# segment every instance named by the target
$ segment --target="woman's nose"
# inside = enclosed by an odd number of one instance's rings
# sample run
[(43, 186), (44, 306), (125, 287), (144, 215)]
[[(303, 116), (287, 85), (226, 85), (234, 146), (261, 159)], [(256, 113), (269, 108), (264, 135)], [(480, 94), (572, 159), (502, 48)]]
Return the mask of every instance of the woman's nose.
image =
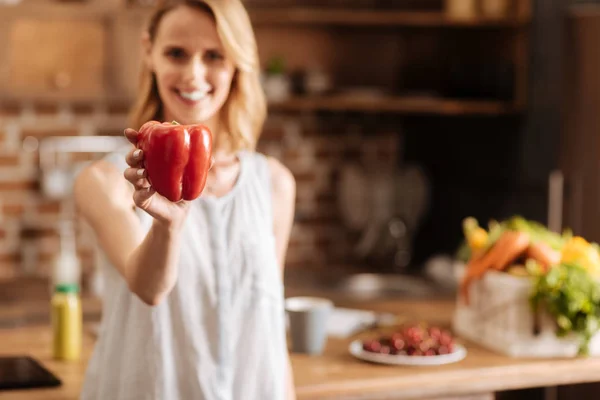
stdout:
[(193, 82), (198, 81), (202, 82), (205, 81), (207, 71), (205, 63), (199, 58), (194, 58), (188, 65), (185, 72), (185, 80)]

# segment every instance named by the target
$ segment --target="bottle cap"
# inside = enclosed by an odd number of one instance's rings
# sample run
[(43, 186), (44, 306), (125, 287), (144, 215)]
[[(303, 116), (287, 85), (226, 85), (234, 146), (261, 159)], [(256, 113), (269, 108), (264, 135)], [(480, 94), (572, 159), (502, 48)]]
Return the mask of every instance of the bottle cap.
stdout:
[(79, 285), (74, 283), (63, 283), (61, 284), (57, 284), (55, 287), (55, 291), (61, 293), (78, 293), (79, 291)]

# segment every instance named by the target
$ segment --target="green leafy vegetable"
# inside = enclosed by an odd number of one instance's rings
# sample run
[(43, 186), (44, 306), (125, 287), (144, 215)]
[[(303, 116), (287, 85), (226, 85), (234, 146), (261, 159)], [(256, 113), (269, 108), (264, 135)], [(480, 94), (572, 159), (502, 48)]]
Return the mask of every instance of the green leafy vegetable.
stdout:
[(572, 237), (572, 231), (566, 230), (562, 235), (551, 231), (544, 225), (535, 221), (527, 220), (520, 216), (515, 216), (505, 222), (505, 229), (513, 230), (527, 233), (530, 235), (532, 243), (543, 242), (556, 250), (560, 250), (564, 245), (566, 241)]
[[(586, 355), (589, 351), (589, 341), (598, 331), (600, 327), (600, 285), (581, 265), (564, 263), (550, 269), (546, 274), (536, 271), (534, 289), (530, 298), (531, 305), (535, 313), (543, 307), (555, 320), (557, 325), (557, 336), (564, 337), (571, 333), (576, 334), (580, 341), (579, 354)], [(536, 269), (531, 267), (532, 272)]]
[(456, 252), (455, 257), (458, 260), (464, 263), (468, 263), (471, 257), (471, 250), (467, 242), (466, 241), (462, 241), (461, 245), (459, 247)]

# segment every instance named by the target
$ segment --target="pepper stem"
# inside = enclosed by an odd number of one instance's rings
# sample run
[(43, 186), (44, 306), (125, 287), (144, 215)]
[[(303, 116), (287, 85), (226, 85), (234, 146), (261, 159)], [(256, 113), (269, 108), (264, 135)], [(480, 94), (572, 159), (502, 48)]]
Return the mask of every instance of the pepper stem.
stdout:
[(181, 125), (176, 121), (174, 120), (170, 123), (172, 123), (172, 125)]

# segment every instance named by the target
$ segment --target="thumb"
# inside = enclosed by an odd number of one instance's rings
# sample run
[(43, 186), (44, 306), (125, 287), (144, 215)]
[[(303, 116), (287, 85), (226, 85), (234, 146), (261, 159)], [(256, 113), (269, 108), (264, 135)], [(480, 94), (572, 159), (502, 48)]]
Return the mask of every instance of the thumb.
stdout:
[(151, 187), (139, 189), (134, 192), (133, 198), (136, 205), (140, 208), (145, 210), (150, 207), (152, 201), (152, 197), (155, 193), (155, 190)]

